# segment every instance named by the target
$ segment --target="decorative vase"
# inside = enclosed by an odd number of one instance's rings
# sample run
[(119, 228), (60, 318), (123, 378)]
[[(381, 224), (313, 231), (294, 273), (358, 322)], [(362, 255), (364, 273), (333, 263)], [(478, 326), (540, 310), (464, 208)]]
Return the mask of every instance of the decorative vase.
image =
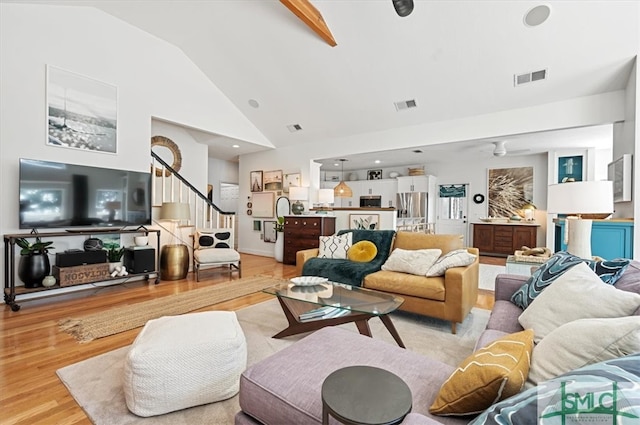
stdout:
[(274, 256), (276, 261), (279, 262), (283, 262), (284, 250), (284, 236), (282, 232), (276, 232), (276, 239), (274, 251)]
[(26, 288), (35, 288), (40, 286), (43, 280), (50, 272), (50, 264), (48, 255), (44, 254), (35, 254), (33, 255), (24, 255), (20, 257), (18, 269), (18, 275), (20, 279), (25, 285)]
[(43, 279), (42, 284), (45, 287), (51, 287), (55, 285), (56, 283), (57, 282), (55, 277), (51, 275), (48, 275)]
[(117, 269), (117, 267), (121, 267), (123, 264), (122, 260), (117, 262), (109, 262), (108, 265), (109, 269), (109, 273), (111, 273)]

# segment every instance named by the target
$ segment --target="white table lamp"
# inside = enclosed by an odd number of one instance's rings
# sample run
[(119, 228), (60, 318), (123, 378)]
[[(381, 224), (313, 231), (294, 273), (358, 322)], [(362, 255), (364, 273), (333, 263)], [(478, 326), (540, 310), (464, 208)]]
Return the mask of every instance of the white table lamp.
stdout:
[(334, 202), (334, 193), (333, 189), (319, 189), (318, 196), (318, 201), (322, 206), (324, 208), (329, 208), (329, 204), (335, 203)]
[(289, 199), (295, 201), (291, 206), (291, 210), (293, 214), (298, 215), (302, 214), (304, 211), (304, 205), (299, 201), (307, 201), (309, 196), (309, 187), (299, 187), (293, 186), (289, 188)]
[(591, 234), (592, 220), (583, 218), (582, 215), (602, 214), (606, 216), (611, 214), (614, 210), (613, 201), (613, 185), (611, 181), (585, 181), (581, 182), (571, 182), (549, 185), (547, 203), (548, 213), (568, 215), (565, 225), (565, 233), (564, 237), (567, 244), (567, 252), (582, 258), (592, 259), (591, 246)]

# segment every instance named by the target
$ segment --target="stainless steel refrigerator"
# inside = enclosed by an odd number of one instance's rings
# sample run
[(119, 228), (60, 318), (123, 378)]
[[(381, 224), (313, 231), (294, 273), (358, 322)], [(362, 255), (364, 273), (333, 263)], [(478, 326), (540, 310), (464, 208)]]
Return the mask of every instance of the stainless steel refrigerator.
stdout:
[(427, 219), (428, 215), (428, 203), (429, 201), (427, 192), (406, 192), (402, 193), (397, 193), (397, 200), (398, 218), (423, 218)]
[(397, 224), (397, 230), (426, 232), (431, 233), (435, 232), (435, 226), (430, 209), (434, 207), (429, 205), (430, 200), (428, 192), (403, 192), (397, 194), (397, 209), (398, 213)]

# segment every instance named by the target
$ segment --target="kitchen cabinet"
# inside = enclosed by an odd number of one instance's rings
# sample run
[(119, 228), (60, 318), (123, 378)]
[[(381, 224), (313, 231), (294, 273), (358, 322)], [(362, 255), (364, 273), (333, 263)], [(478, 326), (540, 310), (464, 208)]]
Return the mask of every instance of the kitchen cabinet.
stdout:
[(513, 255), (516, 250), (520, 250), (522, 246), (532, 247), (536, 247), (537, 241), (537, 229), (539, 225), (535, 224), (518, 224), (473, 223), (473, 246), (479, 249), (481, 255), (496, 256), (504, 256)]
[[(381, 207), (396, 206), (397, 181), (394, 179), (381, 179), (379, 180), (366, 180), (344, 181), (352, 189), (353, 196), (349, 198), (335, 198), (334, 205), (345, 207), (360, 207), (360, 196), (377, 195), (381, 195)], [(334, 181), (321, 181), (320, 187), (333, 189), (339, 183)]]
[[(592, 255), (600, 257), (609, 260), (617, 258), (633, 258), (633, 239), (634, 225), (633, 220), (612, 220), (593, 220), (592, 224), (591, 239)], [(566, 250), (567, 246), (564, 242), (564, 238), (565, 220), (561, 219), (555, 221), (555, 241), (554, 248), (556, 252)]]
[(435, 176), (422, 175), (424, 176), (405, 176), (397, 177), (398, 187), (396, 192), (430, 192), (431, 186), (435, 185)]
[(325, 216), (285, 216), (284, 225), (284, 249), (283, 264), (296, 265), (296, 253), (301, 250), (319, 247), (319, 237), (333, 235), (335, 232), (335, 217)]

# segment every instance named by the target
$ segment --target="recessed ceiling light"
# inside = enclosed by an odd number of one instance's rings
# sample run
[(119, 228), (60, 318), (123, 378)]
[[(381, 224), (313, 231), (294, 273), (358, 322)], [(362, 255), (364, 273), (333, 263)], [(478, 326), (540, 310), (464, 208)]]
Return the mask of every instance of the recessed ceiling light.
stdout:
[(232, 145), (232, 148), (239, 148), (240, 146), (236, 144)]
[(375, 160), (374, 163), (376, 164), (380, 164), (381, 162), (381, 160)]
[(253, 99), (249, 99), (248, 103), (251, 107), (255, 108), (259, 108), (260, 105), (259, 104), (257, 100)]
[(549, 18), (551, 11), (550, 7), (547, 5), (539, 5), (534, 7), (527, 12), (524, 17), (524, 23), (526, 26), (533, 27), (540, 25), (546, 21)]

